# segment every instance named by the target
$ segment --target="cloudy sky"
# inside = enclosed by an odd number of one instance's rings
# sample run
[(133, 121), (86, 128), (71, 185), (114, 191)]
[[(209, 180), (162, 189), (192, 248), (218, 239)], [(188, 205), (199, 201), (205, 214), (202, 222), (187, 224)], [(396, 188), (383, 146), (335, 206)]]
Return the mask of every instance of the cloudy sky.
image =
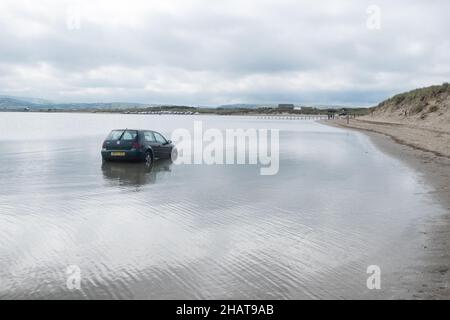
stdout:
[(216, 105), (234, 103), (304, 103), (370, 105), (402, 91), (450, 80), (450, 2), (412, 0), (390, 1), (366, 0), (284, 1), (247, 0), (161, 1), (34, 1), (0, 0), (0, 94), (36, 97), (65, 102), (123, 101), (153, 103), (178, 103), (196, 105)]

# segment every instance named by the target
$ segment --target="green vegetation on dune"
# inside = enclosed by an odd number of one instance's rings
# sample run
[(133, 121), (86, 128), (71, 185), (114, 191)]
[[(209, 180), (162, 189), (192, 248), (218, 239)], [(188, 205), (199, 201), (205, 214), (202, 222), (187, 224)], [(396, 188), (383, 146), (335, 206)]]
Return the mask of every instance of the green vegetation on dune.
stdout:
[(414, 115), (422, 113), (425, 114), (436, 112), (443, 107), (448, 106), (450, 91), (450, 87), (448, 83), (445, 83), (441, 85), (436, 85), (428, 87), (416, 89), (411, 91), (395, 95), (395, 96), (380, 103), (374, 110), (374, 112), (389, 112), (393, 113), (397, 111), (403, 111), (405, 115)]

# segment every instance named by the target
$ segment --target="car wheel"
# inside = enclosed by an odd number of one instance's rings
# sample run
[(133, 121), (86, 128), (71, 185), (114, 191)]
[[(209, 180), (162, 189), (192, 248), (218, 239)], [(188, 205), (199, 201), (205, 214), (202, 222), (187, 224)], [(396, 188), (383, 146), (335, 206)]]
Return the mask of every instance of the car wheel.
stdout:
[(144, 161), (147, 166), (151, 166), (153, 163), (153, 156), (151, 152), (150, 151), (146, 151), (145, 155), (144, 156)]
[(173, 148), (171, 152), (171, 156), (170, 154), (169, 159), (173, 160), (171, 161), (176, 161), (178, 157), (178, 152), (176, 148)]

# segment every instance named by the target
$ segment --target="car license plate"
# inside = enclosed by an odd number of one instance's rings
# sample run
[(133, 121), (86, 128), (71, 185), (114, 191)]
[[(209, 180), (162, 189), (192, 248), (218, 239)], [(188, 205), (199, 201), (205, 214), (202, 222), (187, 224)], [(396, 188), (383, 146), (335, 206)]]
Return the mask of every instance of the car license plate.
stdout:
[(111, 152), (111, 156), (125, 156), (125, 152)]

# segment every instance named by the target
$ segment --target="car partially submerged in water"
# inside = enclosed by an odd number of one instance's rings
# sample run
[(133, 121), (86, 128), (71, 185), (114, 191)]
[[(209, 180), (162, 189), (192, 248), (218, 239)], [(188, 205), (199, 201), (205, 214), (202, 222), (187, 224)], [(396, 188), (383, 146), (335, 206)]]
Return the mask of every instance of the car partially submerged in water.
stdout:
[(171, 157), (174, 150), (174, 146), (171, 141), (166, 139), (163, 135), (155, 131), (149, 130), (127, 129), (116, 129), (111, 131), (103, 143), (101, 153), (103, 161), (144, 161), (147, 165), (151, 165), (156, 158), (163, 158), (167, 159)]

